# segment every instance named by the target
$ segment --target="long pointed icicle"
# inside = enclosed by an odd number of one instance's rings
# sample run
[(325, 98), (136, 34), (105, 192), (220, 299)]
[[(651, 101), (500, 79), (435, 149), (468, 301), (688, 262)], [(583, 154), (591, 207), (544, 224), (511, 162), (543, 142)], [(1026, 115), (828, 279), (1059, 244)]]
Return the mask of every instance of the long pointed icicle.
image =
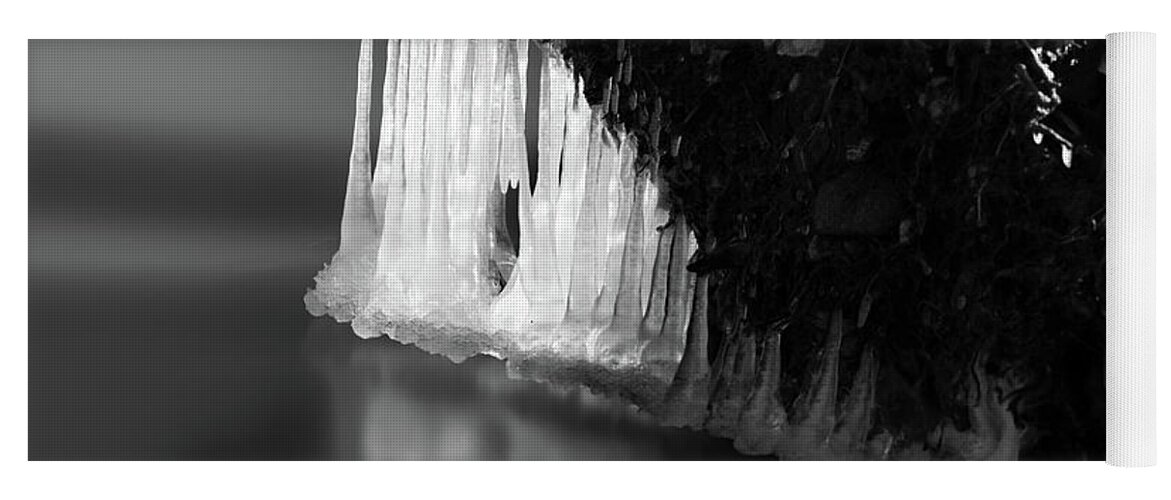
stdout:
[[(385, 106), (383, 112), (384, 120), (382, 137), (390, 136), (389, 143), (380, 143), (380, 156), (376, 174), (382, 172), (386, 181), (382, 197), (383, 203), (382, 232), (378, 254), (376, 276), (380, 284), (388, 285), (392, 293), (401, 293), (403, 277), (392, 271), (394, 261), (402, 256), (399, 244), (402, 232), (402, 223), (401, 216), (405, 192), (404, 179), (404, 141), (406, 137), (403, 132), (407, 113), (406, 106), (409, 98), (408, 81), (411, 41), (403, 40), (389, 42), (395, 49), (396, 58), (394, 75), (395, 79), (393, 102), (388, 110)], [(388, 154), (388, 158), (383, 159), (383, 150)], [(388, 115), (392, 118), (388, 124), (385, 119)], [(383, 298), (378, 305), (386, 304)], [(391, 74), (388, 67), (387, 79)]]
[(650, 293), (648, 297), (648, 304), (640, 328), (640, 341), (649, 342), (658, 338), (662, 330), (666, 313), (669, 275), (668, 271), (672, 252), (675, 231), (673, 227), (665, 227), (655, 235), (657, 246), (651, 272)]
[(690, 273), (685, 269), (690, 255), (690, 231), (684, 216), (680, 213), (673, 224), (673, 240), (668, 271), (668, 289), (665, 316), (661, 332), (657, 338), (653, 339), (644, 352), (642, 358), (644, 362), (665, 363), (671, 364), (679, 362), (683, 354), (691, 291), (690, 283)]
[(472, 40), (469, 53), (473, 57), (471, 74), (470, 105), (468, 135), (467, 170), (477, 172), (469, 175), (482, 180), (489, 188), (484, 205), (491, 230), (489, 239), (484, 241), (482, 251), (489, 262), (488, 272), (495, 281), (493, 288), (510, 280), (515, 258), (512, 242), (508, 235), (504, 220), (504, 202), (508, 181), (503, 171), (511, 160), (501, 161), (499, 152), (501, 139), (496, 134), (501, 130), (506, 101), (501, 98), (499, 107), (494, 106), (493, 95), (500, 91), (496, 86), (498, 52), (499, 43), (492, 41)]
[[(630, 200), (632, 193), (628, 193), (624, 186), (633, 186), (633, 171), (623, 171), (625, 151), (629, 151), (623, 146), (624, 134), (620, 129), (619, 134), (613, 137), (609, 147), (604, 148), (599, 166), (600, 174), (600, 188), (604, 201), (599, 203), (598, 212), (607, 231), (599, 236), (606, 239), (606, 250), (599, 257), (603, 258), (601, 266), (605, 269), (601, 291), (594, 309), (594, 327), (600, 329), (604, 329), (609, 326), (613, 319), (615, 305), (621, 281), (621, 270), (630, 211)], [(629, 180), (622, 179), (625, 174)]]
[(391, 272), (401, 283), (402, 294), (389, 298), (393, 313), (407, 314), (410, 307), (409, 299), (416, 296), (414, 279), (418, 272), (414, 260), (423, 253), (426, 234), (426, 202), (424, 196), (425, 170), (423, 162), (424, 131), (427, 94), (427, 73), (430, 45), (427, 40), (410, 41), (410, 61), (408, 85), (409, 101), (404, 125), (403, 136), (404, 193), (400, 218), (400, 238), (397, 244), (399, 250), (392, 261)]
[(427, 200), (426, 249), (422, 255), (423, 264), (417, 279), (422, 308), (417, 312), (422, 316), (427, 316), (447, 293), (450, 282), (447, 207), (447, 176), (446, 161), (447, 145), (446, 141), (448, 85), (450, 58), (450, 41), (432, 41), (427, 78), (427, 106), (424, 145), (424, 163), (427, 173), (424, 190)]
[(696, 277), (696, 284), (690, 321), (687, 330), (684, 354), (659, 410), (665, 424), (686, 427), (700, 428), (707, 417), (707, 409), (709, 397), (710, 371), (707, 356), (708, 328), (707, 311), (709, 274), (701, 274)]
[(446, 148), (447, 160), (443, 166), (448, 175), (447, 198), (448, 238), (450, 249), (448, 268), (453, 272), (448, 300), (456, 302), (456, 311), (466, 310), (486, 292), (486, 261), (484, 257), (485, 241), (490, 231), (484, 198), (492, 189), (482, 174), (482, 163), (471, 166), (468, 160), (468, 138), (472, 94), (470, 80), (474, 75), (474, 64), (470, 63), (473, 48), (468, 40), (451, 40), (450, 69), (448, 76), (448, 103), (446, 135)]
[(841, 446), (848, 448), (861, 449), (871, 428), (871, 420), (873, 416), (877, 373), (877, 365), (872, 347), (867, 349), (863, 353), (862, 360), (854, 378), (848, 398), (844, 405), (835, 438)]
[(666, 223), (669, 218), (669, 212), (659, 207), (660, 194), (653, 170), (648, 174), (648, 180), (644, 184), (644, 190), (642, 198), (642, 259), (642, 278), (639, 297), (641, 314), (645, 314), (649, 310), (654, 281), (654, 268), (657, 257), (657, 249), (659, 245), (659, 227)]
[(737, 450), (748, 455), (761, 455), (773, 452), (778, 442), (787, 428), (788, 416), (778, 397), (782, 367), (782, 359), (780, 347), (781, 339), (781, 330), (775, 327), (770, 329), (765, 340), (763, 359), (758, 368), (752, 392), (745, 407), (740, 416), (737, 436), (733, 444)]
[[(499, 101), (501, 116), (500, 134), (501, 141), (498, 147), (502, 148), (501, 160), (499, 164), (499, 174), (503, 181), (501, 185), (502, 193), (510, 188), (519, 189), (522, 183), (522, 177), (528, 179), (528, 165), (527, 146), (525, 136), (525, 124), (527, 93), (528, 45), (501, 41), (495, 45), (497, 56), (497, 83), (492, 89), (494, 101)], [(530, 187), (525, 185), (526, 191)]]
[(372, 212), (371, 185), (371, 156), (369, 142), (369, 121), (372, 79), (373, 53), (373, 41), (365, 38), (361, 43), (359, 55), (357, 92), (353, 139), (341, 228), (341, 236), (338, 254), (345, 256), (354, 256), (374, 243), (377, 230), (375, 218)]
[[(518, 192), (519, 248), (518, 257), (509, 282), (491, 306), (491, 324), (493, 329), (522, 333), (537, 322), (529, 300), (530, 262), (540, 256), (534, 238), (535, 225), (532, 206), (532, 198), (528, 188), (530, 184), (528, 167), (520, 167), (526, 163), (511, 163), (511, 158), (523, 151), (523, 135), (515, 146), (513, 153), (498, 156), (500, 163), (499, 171), (502, 178), (515, 174), (515, 184), (522, 187)], [(498, 61), (496, 74), (497, 88), (504, 88), (506, 96), (513, 94), (515, 87), (509, 85), (520, 81), (520, 71), (515, 62)], [(510, 103), (494, 95), (493, 105), (505, 122), (501, 127), (502, 133), (511, 115), (506, 110)], [(501, 52), (501, 58), (511, 58), (515, 61), (515, 52), (510, 53), (505, 46)], [(523, 110), (518, 101), (511, 102), (512, 110)], [(515, 117), (523, 119), (523, 114)], [(499, 141), (495, 147), (499, 150)]]
[(640, 341), (645, 344), (657, 338), (662, 330), (666, 313), (670, 266), (674, 237), (674, 231), (667, 226), (670, 220), (669, 205), (666, 193), (666, 186), (660, 186), (663, 182), (659, 169), (659, 126), (661, 111), (661, 99), (657, 99), (650, 126), (649, 143), (651, 164), (650, 171), (655, 182), (649, 185), (653, 195), (644, 200), (647, 205), (651, 205), (649, 215), (647, 251), (651, 259), (643, 270), (649, 279), (644, 279), (646, 301), (643, 320), (640, 326)]
[[(642, 274), (642, 208), (643, 184), (647, 182), (645, 175), (637, 175), (633, 189), (633, 197), (624, 245), (620, 272), (620, 282), (611, 324), (598, 340), (598, 349), (608, 361), (623, 362), (625, 357), (636, 354), (638, 342), (638, 330), (642, 317), (642, 311), (639, 297)], [(630, 150), (636, 149), (633, 144), (624, 144), (624, 157), (631, 154)]]
[(501, 185), (504, 194), (507, 187), (518, 188), (523, 185), (525, 194), (529, 192), (530, 180), (527, 145), (525, 137), (525, 106), (527, 97), (523, 93), (525, 88), (526, 68), (520, 64), (517, 44), (503, 42), (497, 45), (497, 73), (498, 83), (493, 92), (493, 102), (499, 104), (498, 115), (500, 140), (497, 146), (499, 175), (511, 179), (508, 186)]
[(499, 159), (498, 168), (498, 176), (505, 177), (506, 172), (510, 172), (511, 182), (501, 184), (501, 193), (505, 195), (509, 187), (518, 189), (523, 184), (527, 194), (529, 183), (528, 154), (525, 136), (526, 130), (525, 122), (527, 63), (527, 44), (503, 42), (497, 45), (497, 75), (499, 83), (492, 91), (494, 98), (498, 93), (502, 99), (497, 117), (501, 134), (501, 140), (497, 146)]
[(534, 307), (534, 319), (537, 323), (558, 324), (563, 319), (568, 295), (568, 268), (563, 285), (560, 261), (565, 257), (559, 254), (563, 248), (557, 244), (557, 225), (569, 226), (570, 220), (558, 225), (557, 201), (560, 194), (559, 182), (561, 165), (562, 149), (564, 145), (566, 111), (572, 86), (566, 83), (573, 80), (560, 57), (548, 56), (545, 60), (541, 74), (541, 100), (539, 112), (538, 169), (536, 187), (532, 196), (532, 213), (534, 224), (532, 238), (539, 254), (533, 259), (528, 260), (531, 280), (526, 290), (529, 294), (529, 301)]
[(743, 329), (737, 329), (732, 332), (736, 337), (725, 353), (722, 369), (714, 375), (711, 416), (706, 426), (718, 435), (733, 436), (738, 428), (739, 418), (751, 392), (756, 369), (756, 339), (750, 334), (742, 335)]
[(447, 138), (449, 161), (448, 169), (451, 173), (461, 175), (467, 172), (467, 140), (471, 117), (472, 81), (474, 70), (474, 46), (471, 40), (451, 40), (452, 55), (450, 64), (448, 114), (449, 124)]
[[(378, 165), (375, 174), (375, 189), (383, 191), (375, 201), (376, 210), (381, 202), (381, 231), (375, 269), (375, 282), (364, 315), (370, 317), (397, 313), (399, 309), (395, 299), (404, 296), (405, 278), (396, 269), (396, 262), (402, 258), (400, 242), (402, 238), (402, 210), (405, 196), (404, 151), (406, 107), (409, 97), (408, 84), (410, 41), (390, 40), (388, 44), (388, 56), (385, 89), (394, 88), (389, 96), (384, 92), (383, 122), (380, 137)], [(366, 325), (355, 323), (355, 329), (366, 329)], [(377, 325), (367, 325), (372, 329)]]
[(579, 89), (574, 95), (568, 110), (565, 145), (562, 157), (561, 193), (558, 199), (557, 212), (558, 223), (556, 236), (559, 252), (562, 257), (560, 270), (566, 297), (565, 322), (581, 324), (573, 314), (575, 301), (580, 304), (582, 295), (590, 295), (591, 305), (593, 297), (588, 291), (590, 278), (583, 275), (582, 266), (586, 265), (584, 257), (590, 251), (583, 225), (582, 213), (588, 209), (587, 199), (590, 182), (588, 168), (591, 132), (594, 126), (591, 109)]
[(526, 39), (517, 39), (512, 42), (516, 55), (517, 66), (520, 78), (517, 83), (517, 93), (521, 98), (519, 102), (518, 115), (523, 118), (525, 116), (527, 103), (525, 98), (528, 94), (527, 79), (527, 69), (529, 65), (529, 54), (530, 40)]
[(570, 295), (566, 317), (568, 322), (586, 327), (591, 323), (593, 310), (600, 288), (600, 269), (597, 263), (597, 257), (602, 246), (597, 217), (597, 205), (600, 200), (598, 188), (599, 182), (599, 160), (604, 125), (600, 110), (590, 109), (588, 145), (585, 150), (583, 179), (584, 189), (582, 203), (578, 213), (575, 242), (576, 252), (571, 273), (571, 282)]
[(565, 130), (565, 138), (562, 150), (559, 194), (557, 199), (555, 236), (558, 259), (558, 273), (561, 278), (559, 293), (569, 297), (572, 284), (572, 271), (575, 263), (579, 261), (583, 250), (578, 248), (578, 221), (585, 194), (586, 153), (588, 154), (591, 112), (582, 92), (571, 87), (568, 94), (569, 100), (566, 107)]
[(398, 80), (397, 75), (400, 44), (397, 40), (389, 40), (387, 44), (386, 65), (383, 87), (381, 125), (377, 161), (371, 191), (376, 222), (380, 228), (386, 228), (385, 207), (388, 196), (392, 196), (390, 187), (394, 182), (396, 175), (401, 176), (401, 167), (396, 170), (392, 159), (397, 128), (395, 109)]
[(825, 343), (822, 349), (818, 367), (811, 382), (806, 404), (802, 410), (806, 411), (806, 417), (799, 423), (805, 432), (812, 433), (810, 437), (819, 441), (828, 438), (836, 422), (839, 356), (841, 348), (843, 323), (841, 308), (833, 310)]

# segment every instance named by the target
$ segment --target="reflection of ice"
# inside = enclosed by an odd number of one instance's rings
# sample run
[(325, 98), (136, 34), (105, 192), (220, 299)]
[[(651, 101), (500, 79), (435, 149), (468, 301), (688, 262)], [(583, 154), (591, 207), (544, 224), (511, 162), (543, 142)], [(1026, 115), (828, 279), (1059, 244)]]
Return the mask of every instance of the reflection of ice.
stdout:
[[(601, 109), (590, 107), (572, 70), (553, 48), (541, 51), (539, 97), (538, 162), (535, 179), (530, 179), (524, 135), (528, 41), (401, 40), (388, 42), (377, 165), (372, 165), (368, 141), (373, 58), (372, 41), (365, 40), (360, 51), (353, 149), (342, 228), (342, 245), (305, 299), (310, 312), (352, 322), (354, 331), (364, 337), (388, 335), (458, 359), (485, 351), (515, 359), (539, 356), (634, 367), (647, 343), (658, 343), (655, 362), (679, 362), (690, 302), (689, 277), (684, 265), (694, 248), (694, 238), (682, 220), (670, 225), (653, 168), (636, 174), (637, 145), (632, 135), (606, 126)], [(519, 251), (513, 267), (511, 246), (498, 229), (504, 192), (511, 186), (519, 190)], [(404, 323), (433, 325), (428, 331), (398, 327)]]
[(480, 356), (459, 364), (395, 342), (361, 342), (338, 333), (341, 327), (332, 320), (321, 318), (311, 320), (305, 344), (310, 363), (330, 388), (333, 459), (475, 460), (484, 459), (539, 460), (635, 460), (739, 458), (730, 442), (693, 432), (661, 427), (626, 403), (590, 393), (586, 389), (547, 385), (509, 378), (502, 361)]

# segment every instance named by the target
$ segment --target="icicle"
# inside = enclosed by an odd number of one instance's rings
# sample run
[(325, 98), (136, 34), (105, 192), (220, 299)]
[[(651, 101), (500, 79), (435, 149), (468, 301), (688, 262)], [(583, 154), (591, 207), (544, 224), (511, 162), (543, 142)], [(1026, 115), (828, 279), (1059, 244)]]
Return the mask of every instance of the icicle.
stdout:
[[(597, 206), (604, 234), (600, 235), (607, 243), (600, 257), (604, 259), (600, 267), (604, 270), (602, 287), (594, 311), (594, 327), (603, 329), (609, 325), (613, 318), (614, 307), (621, 279), (621, 264), (625, 243), (626, 227), (630, 213), (628, 200), (623, 199), (626, 195), (623, 185), (621, 135), (614, 137), (607, 133), (603, 137), (603, 148), (599, 166), (600, 200)], [(630, 172), (631, 179), (634, 172)], [(610, 142), (605, 141), (611, 137)]]
[(676, 426), (699, 428), (706, 419), (709, 395), (710, 373), (707, 356), (708, 328), (707, 314), (708, 286), (709, 275), (701, 274), (696, 277), (696, 286), (693, 300), (692, 317), (687, 328), (685, 351), (659, 410), (665, 424)]
[(617, 82), (615, 81), (612, 86), (610, 94), (610, 113), (616, 117), (618, 116), (618, 112), (620, 105), (621, 99), (620, 88)]
[(780, 347), (781, 335), (779, 329), (771, 329), (766, 336), (763, 357), (756, 375), (753, 389), (739, 420), (738, 435), (734, 442), (736, 449), (742, 453), (753, 455), (761, 455), (773, 452), (777, 441), (787, 426), (788, 418), (783, 406), (780, 402), (777, 393), (780, 383), (782, 364)]
[(530, 41), (527, 39), (517, 39), (514, 42), (519, 77), (518, 84), (518, 94), (521, 98), (519, 102), (519, 115), (523, 121), (526, 111), (528, 90), (527, 85), (527, 71), (529, 64), (529, 51)]
[(446, 140), (448, 85), (447, 77), (450, 73), (450, 42), (438, 40), (431, 41), (427, 72), (426, 108), (423, 164), (426, 174), (424, 184), (426, 212), (425, 250), (418, 256), (423, 260), (414, 281), (417, 285), (416, 314), (426, 316), (436, 309), (438, 301), (449, 292), (449, 236), (447, 212), (447, 175), (446, 162), (448, 149)]
[(590, 149), (591, 130), (593, 126), (591, 110), (578, 85), (578, 91), (574, 93), (566, 121), (565, 145), (563, 149), (560, 193), (557, 202), (556, 244), (559, 257), (559, 273), (562, 278), (562, 286), (567, 298), (567, 311), (573, 307), (570, 303), (574, 294), (575, 269), (589, 250), (586, 246), (585, 236), (581, 236), (581, 214), (584, 209), (587, 186), (587, 159)]
[[(642, 200), (646, 175), (638, 175), (632, 188), (633, 198), (629, 205), (623, 204), (622, 209), (629, 207), (629, 214), (619, 273), (620, 281), (611, 323), (605, 332), (598, 338), (598, 349), (608, 361), (623, 363), (637, 360), (624, 360), (628, 356), (635, 355), (638, 342), (638, 330), (643, 314), (639, 297), (642, 282), (643, 212)], [(623, 169), (633, 172), (633, 166), (628, 164), (632, 159), (636, 147), (632, 139), (623, 144)]]
[(470, 41), (467, 49), (466, 78), (468, 88), (461, 92), (468, 107), (466, 128), (464, 134), (465, 153), (457, 183), (459, 188), (449, 209), (453, 214), (453, 227), (452, 242), (464, 258), (479, 258), (478, 253), (482, 252), (476, 239), (469, 240), (465, 238), (485, 230), (488, 220), (483, 220), (495, 215), (487, 211), (494, 207), (487, 207), (481, 217), (477, 212), (483, 204), (477, 194), (486, 197), (497, 194), (493, 191), (496, 174), (495, 158), (490, 159), (488, 154), (489, 144), (495, 137), (495, 129), (492, 125), (490, 95), (494, 72), (494, 59), (495, 51), (494, 42)]
[(490, 230), (484, 198), (494, 189), (486, 181), (482, 161), (472, 166), (468, 159), (471, 102), (472, 98), (471, 86), (475, 71), (473, 49), (467, 40), (455, 40), (451, 42), (450, 71), (448, 75), (448, 115), (446, 131), (446, 144), (447, 162), (442, 166), (448, 174), (448, 185), (446, 210), (449, 223), (448, 241), (450, 245), (449, 266), (452, 277), (448, 300), (458, 305), (452, 309), (465, 313), (481, 297), (487, 294), (486, 282), (487, 278), (485, 251)]
[(662, 105), (661, 98), (656, 98), (649, 126), (650, 174), (654, 182), (648, 183), (648, 195), (645, 199), (647, 230), (644, 270), (644, 319), (639, 337), (644, 341), (656, 337), (661, 329), (666, 286), (665, 280), (670, 249), (670, 238), (660, 231), (669, 221), (668, 203), (660, 187), (663, 180), (659, 172), (659, 134)]
[(401, 176), (401, 166), (396, 173), (392, 158), (395, 141), (395, 133), (398, 128), (396, 121), (395, 106), (398, 80), (397, 75), (400, 44), (395, 40), (389, 40), (387, 44), (386, 65), (383, 87), (381, 124), (376, 167), (373, 178), (372, 191), (374, 213), (379, 227), (384, 228), (386, 224), (385, 220), (386, 202), (387, 198), (390, 194), (390, 185), (394, 183), (395, 175)]
[[(690, 322), (694, 317), (691, 313), (694, 301), (690, 300), (696, 293), (698, 280), (696, 273), (686, 272), (686, 296), (690, 299), (685, 301), (686, 312), (684, 315), (686, 323), (684, 327), (685, 331), (689, 328)], [(689, 264), (691, 258), (695, 255), (699, 248), (695, 233), (689, 228), (686, 232), (686, 238), (687, 244), (684, 262)]]
[[(525, 120), (527, 93), (527, 45), (524, 50), (515, 43), (501, 42), (496, 44), (497, 58), (497, 73), (498, 83), (492, 89), (494, 101), (499, 100), (500, 111), (500, 156), (499, 175), (508, 181), (502, 189), (521, 187), (521, 177), (528, 178), (528, 166), (527, 147), (525, 141)], [(525, 65), (519, 64), (523, 52)]]
[(683, 355), (686, 328), (690, 307), (692, 289), (691, 284), (691, 274), (687, 272), (686, 267), (691, 250), (690, 239), (690, 232), (683, 214), (678, 214), (673, 224), (673, 240), (668, 273), (668, 289), (665, 315), (661, 332), (644, 351), (642, 360), (646, 363), (662, 362), (669, 363), (677, 363)]
[(831, 315), (830, 323), (825, 342), (819, 357), (819, 363), (808, 391), (804, 396), (802, 403), (797, 406), (803, 414), (798, 424), (802, 426), (802, 431), (808, 433), (808, 438), (820, 441), (828, 438), (836, 423), (838, 367), (842, 338), (843, 319), (841, 309), (835, 309)]
[[(531, 278), (526, 288), (530, 302), (534, 307), (534, 320), (539, 323), (559, 324), (563, 318), (568, 296), (568, 268), (565, 274), (567, 279), (562, 283), (560, 262), (564, 257), (559, 254), (561, 247), (556, 244), (557, 202), (560, 189), (559, 182), (562, 152), (565, 136), (566, 111), (572, 89), (572, 78), (562, 60), (548, 53), (541, 74), (540, 125), (538, 146), (539, 160), (536, 186), (532, 196), (533, 231), (530, 235), (535, 245), (537, 254), (526, 261), (529, 265), (527, 277)], [(568, 226), (571, 222), (567, 219), (562, 225)], [(566, 258), (566, 265), (572, 261)]]
[(578, 217), (582, 204), (585, 188), (584, 178), (588, 148), (590, 120), (591, 113), (579, 86), (568, 85), (565, 127), (565, 139), (560, 160), (561, 164), (560, 184), (557, 205), (555, 234), (558, 259), (560, 282), (559, 294), (569, 297), (573, 264), (581, 254), (576, 245), (576, 238)]
[(630, 85), (632, 79), (633, 61), (633, 54), (627, 51), (625, 60), (622, 67), (623, 71), (622, 81), (623, 85)]
[[(381, 232), (376, 260), (374, 285), (363, 316), (371, 317), (379, 315), (386, 316), (399, 313), (401, 307), (406, 278), (399, 269), (403, 254), (402, 244), (404, 231), (402, 212), (406, 195), (404, 164), (405, 141), (410, 137), (403, 132), (406, 125), (407, 105), (410, 96), (409, 83), (411, 41), (388, 41), (388, 46), (394, 48), (394, 71), (389, 70), (391, 51), (388, 47), (387, 80), (394, 78), (394, 91), (389, 100), (384, 93), (383, 122), (379, 150), (379, 161), (375, 175), (382, 205)], [(386, 81), (384, 88), (392, 85)], [(355, 329), (361, 323), (355, 322)]]
[(448, 160), (447, 170), (454, 175), (463, 175), (466, 171), (467, 138), (471, 96), (470, 85), (473, 70), (470, 66), (471, 49), (469, 40), (451, 40), (450, 45), (450, 70), (448, 74), (448, 123), (446, 139)]
[(649, 274), (651, 274), (650, 293), (648, 299), (648, 304), (640, 328), (640, 341), (649, 342), (658, 338), (663, 327), (666, 313), (669, 279), (669, 266), (671, 259), (675, 231), (673, 227), (664, 227), (662, 231), (656, 233), (654, 238), (658, 247), (654, 251), (654, 260)]
[[(511, 278), (504, 289), (491, 306), (491, 324), (493, 329), (521, 333), (536, 323), (529, 300), (529, 272), (530, 263), (537, 255), (534, 235), (535, 227), (532, 206), (532, 198), (528, 188), (530, 184), (527, 166), (521, 167), (524, 163), (502, 163), (500, 167), (500, 177), (509, 179), (510, 184), (523, 187), (519, 192), (518, 216), (520, 225), (519, 252)], [(520, 78), (519, 69), (505, 61), (497, 61), (496, 81), (500, 83), (496, 88), (504, 87), (511, 90), (510, 83), (517, 83)], [(504, 102), (493, 95), (493, 104), (502, 114), (505, 124), (509, 123), (510, 113), (504, 113)], [(518, 101), (511, 106), (514, 114), (520, 108)], [(523, 114), (511, 116), (523, 121)], [(507, 57), (509, 52), (505, 48), (503, 56)], [(525, 149), (518, 147), (517, 154)], [(502, 134), (506, 126), (501, 126)], [(523, 134), (520, 141), (523, 146)], [(512, 93), (506, 90), (506, 94)]]
[(649, 309), (652, 290), (654, 283), (654, 273), (660, 234), (658, 228), (666, 224), (669, 218), (669, 213), (659, 207), (659, 201), (660, 193), (652, 170), (648, 174), (649, 178), (644, 184), (644, 193), (642, 198), (643, 220), (643, 248), (642, 281), (640, 287), (640, 307), (642, 314), (646, 314)]
[(581, 206), (578, 213), (575, 242), (576, 252), (571, 274), (571, 285), (567, 316), (569, 322), (587, 325), (592, 321), (592, 314), (601, 286), (600, 278), (603, 270), (598, 264), (598, 255), (607, 249), (599, 227), (598, 206), (603, 200), (599, 187), (600, 183), (599, 161), (603, 144), (604, 123), (602, 119), (602, 111), (597, 108), (590, 110), (588, 145), (586, 149), (583, 177), (584, 190)]
[(424, 139), (426, 135), (424, 115), (427, 109), (427, 75), (430, 46), (429, 41), (411, 41), (408, 87), (409, 99), (403, 132), (404, 192), (400, 220), (400, 237), (397, 243), (398, 250), (392, 260), (391, 273), (394, 278), (401, 281), (401, 293), (389, 298), (394, 313), (407, 315), (411, 300), (416, 296), (419, 267), (417, 259), (421, 258), (425, 249), (426, 227), (425, 169), (424, 164)]
[(659, 140), (661, 129), (661, 117), (663, 110), (662, 101), (661, 97), (656, 97), (651, 117), (648, 131), (651, 151), (652, 151), (654, 165), (657, 169), (659, 154)]
[(751, 392), (756, 369), (756, 340), (751, 334), (741, 335), (741, 330), (730, 332), (736, 336), (725, 353), (722, 366), (716, 372), (711, 407), (711, 415), (707, 424), (708, 428), (718, 435), (725, 436), (733, 436), (738, 427), (739, 418)]
[(343, 211), (340, 242), (338, 254), (347, 257), (357, 257), (375, 244), (377, 232), (375, 218), (372, 212), (371, 185), (371, 156), (369, 148), (369, 119), (373, 56), (373, 40), (363, 39), (360, 46), (355, 120), (346, 196)]
[(496, 289), (502, 284), (510, 280), (516, 257), (506, 224), (504, 210), (504, 197), (507, 191), (508, 182), (503, 171), (512, 160), (501, 161), (499, 150), (502, 115), (505, 111), (504, 100), (499, 100), (499, 106), (494, 106), (493, 96), (498, 90), (497, 85), (504, 82), (497, 80), (499, 44), (494, 41), (472, 41), (469, 50), (472, 60), (470, 99), (469, 122), (467, 136), (468, 145), (465, 172), (470, 182), (482, 182), (476, 189), (487, 186), (485, 209), (485, 216), (491, 228), (488, 240), (483, 240), (482, 254), (489, 260), (486, 273), (494, 282), (490, 288)]
[(835, 434), (835, 440), (842, 446), (849, 448), (860, 448), (865, 444), (867, 435), (871, 429), (871, 421), (874, 413), (875, 383), (877, 375), (877, 366), (873, 349), (868, 347), (864, 350), (861, 363), (855, 375), (847, 400), (844, 405), (838, 429)]
[[(382, 140), (380, 140), (379, 160), (375, 176), (377, 184), (380, 172), (385, 183), (379, 188), (383, 213), (382, 220), (382, 231), (377, 262), (377, 282), (384, 284), (394, 281), (401, 282), (402, 276), (391, 275), (392, 263), (400, 253), (399, 243), (401, 239), (401, 215), (404, 194), (404, 152), (406, 108), (409, 97), (408, 82), (410, 59), (410, 41), (392, 41), (387, 43), (394, 48), (395, 61), (393, 102), (387, 107), (384, 97)], [(391, 77), (389, 55), (387, 78)]]

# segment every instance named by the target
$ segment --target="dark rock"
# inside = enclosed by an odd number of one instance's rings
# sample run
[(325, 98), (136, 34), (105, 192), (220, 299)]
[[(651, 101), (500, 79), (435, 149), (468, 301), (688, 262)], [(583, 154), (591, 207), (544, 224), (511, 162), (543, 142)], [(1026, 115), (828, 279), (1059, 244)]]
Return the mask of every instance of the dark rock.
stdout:
[(743, 240), (735, 240), (721, 245), (710, 251), (697, 255), (694, 261), (687, 266), (687, 271), (699, 274), (705, 274), (720, 269), (728, 269), (740, 267), (750, 262), (752, 247), (750, 242)]
[(889, 180), (879, 175), (856, 169), (826, 183), (821, 186), (814, 201), (813, 214), (813, 229), (816, 234), (834, 236), (877, 236), (893, 231), (898, 223), (902, 203), (895, 185)]

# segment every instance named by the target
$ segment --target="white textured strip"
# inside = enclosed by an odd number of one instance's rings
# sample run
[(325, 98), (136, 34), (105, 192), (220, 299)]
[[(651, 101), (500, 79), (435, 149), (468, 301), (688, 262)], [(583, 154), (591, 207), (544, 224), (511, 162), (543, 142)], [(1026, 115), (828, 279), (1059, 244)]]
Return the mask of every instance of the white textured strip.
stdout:
[(1107, 172), (1107, 464), (1119, 466), (1153, 466), (1156, 461), (1155, 379), (1154, 276), (1155, 254), (1155, 35), (1150, 33), (1119, 33), (1107, 36)]

